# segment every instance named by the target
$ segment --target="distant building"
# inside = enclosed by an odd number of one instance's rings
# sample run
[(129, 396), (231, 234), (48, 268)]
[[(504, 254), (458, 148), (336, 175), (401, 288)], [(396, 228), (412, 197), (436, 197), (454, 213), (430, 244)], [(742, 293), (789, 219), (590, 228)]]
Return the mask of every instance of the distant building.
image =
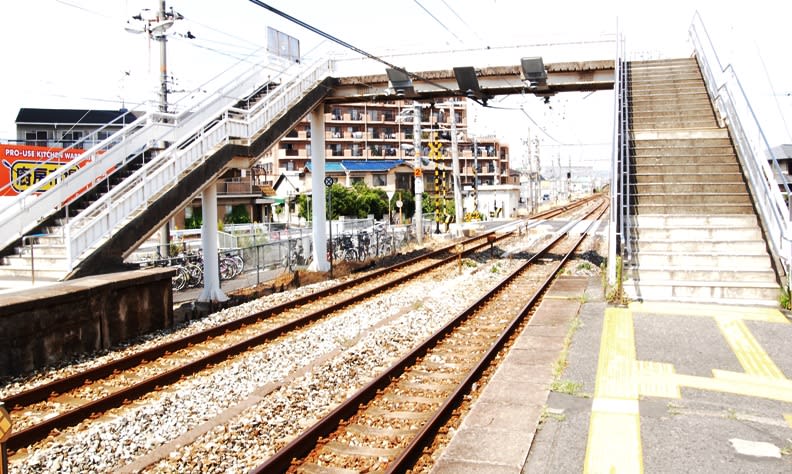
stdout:
[(106, 139), (129, 123), (134, 122), (137, 118), (136, 114), (125, 109), (115, 110), (50, 109), (28, 108), (20, 108), (15, 122), (17, 135), (16, 144), (46, 147), (67, 148), (84, 139), (78, 148), (87, 149)]
[(779, 176), (779, 170), (773, 168), (773, 173), (776, 177), (780, 187), (783, 186), (783, 181), (782, 176), (788, 183), (792, 183), (792, 144), (785, 144), (772, 148), (771, 150), (778, 162), (781, 168), (780, 172), (781, 176)]
[[(413, 116), (415, 109), (411, 101), (389, 101), (381, 103), (329, 104), (325, 105), (325, 137), (326, 175), (338, 177), (340, 183), (349, 186), (358, 181), (364, 181), (367, 185), (394, 191), (414, 192), (413, 170), (415, 163)], [(454, 112), (457, 130), (460, 179), (466, 195), (470, 194), (475, 179), (479, 186), (494, 185), (519, 184), (519, 178), (510, 168), (508, 145), (500, 143), (495, 136), (475, 137), (468, 133), (466, 101), (457, 101), (447, 105), (421, 108), (421, 167), (427, 194), (445, 191), (447, 197), (452, 199), (451, 108)], [(259, 163), (272, 185), (284, 174), (303, 192), (311, 192), (310, 168), (311, 152), (309, 121), (305, 119), (260, 158)], [(435, 161), (430, 154), (432, 140), (441, 145), (441, 156)], [(386, 168), (397, 161), (401, 162), (400, 167)]]
[[(400, 159), (411, 165), (415, 155), (413, 133), (413, 104), (402, 101), (389, 101), (384, 103), (326, 104), (325, 123), (325, 153), (327, 163), (351, 159), (371, 160), (380, 159), (387, 160)], [(453, 104), (456, 122), (462, 184), (473, 182), (474, 166), (480, 184), (499, 184), (509, 177), (509, 159), (508, 146), (499, 142), (495, 136), (474, 137), (468, 133), (466, 102), (460, 101)], [(283, 172), (303, 170), (310, 159), (310, 126), (307, 119), (301, 122), (268, 152), (259, 161), (273, 181)], [(433, 139), (442, 145), (443, 163), (450, 171), (451, 159), (451, 124), (449, 106), (423, 107), (421, 122), (423, 167), (431, 171), (435, 163), (430, 163), (430, 151), (429, 142)], [(474, 147), (478, 154), (478, 159), (474, 159)]]

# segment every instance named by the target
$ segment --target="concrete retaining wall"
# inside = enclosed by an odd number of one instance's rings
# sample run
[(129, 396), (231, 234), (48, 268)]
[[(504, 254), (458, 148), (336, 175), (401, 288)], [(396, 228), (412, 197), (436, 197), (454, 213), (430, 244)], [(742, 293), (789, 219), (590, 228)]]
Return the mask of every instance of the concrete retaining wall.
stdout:
[(173, 326), (171, 277), (175, 270), (165, 268), (154, 268), (87, 277), (23, 291), (0, 295), (0, 376), (21, 374), (50, 365), (74, 356), (107, 348), (145, 333)]

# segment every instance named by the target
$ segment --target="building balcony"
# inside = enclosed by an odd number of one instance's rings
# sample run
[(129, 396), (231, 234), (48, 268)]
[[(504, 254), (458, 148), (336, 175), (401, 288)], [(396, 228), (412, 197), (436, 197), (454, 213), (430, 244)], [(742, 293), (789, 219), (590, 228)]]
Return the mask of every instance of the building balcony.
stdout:
[(260, 194), (259, 190), (254, 184), (250, 177), (234, 177), (236, 178), (231, 178), (219, 180), (216, 183), (216, 187), (218, 195), (237, 195)]

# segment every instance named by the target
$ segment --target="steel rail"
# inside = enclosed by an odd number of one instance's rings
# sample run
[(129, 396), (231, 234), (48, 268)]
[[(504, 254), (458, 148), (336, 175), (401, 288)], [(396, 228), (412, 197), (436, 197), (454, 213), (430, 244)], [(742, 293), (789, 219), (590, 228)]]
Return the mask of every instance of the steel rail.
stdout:
[[(28, 446), (45, 438), (53, 430), (71, 426), (97, 414), (120, 406), (158, 389), (250, 349), (317, 320), (323, 317), (455, 260), (459, 255), (451, 251), (459, 243), (455, 243), (360, 277), (232, 321), (143, 351), (8, 397), (4, 401), (5, 405), (17, 412), (21, 408), (118, 373), (158, 359), (171, 353), (243, 328), (267, 318), (348, 289), (418, 262), (440, 257), (436, 262), (309, 313), (305, 315), (199, 358), (117, 390), (101, 398), (90, 401), (31, 426), (12, 433), (6, 442), (7, 448), (12, 451)], [(467, 245), (480, 240), (484, 241), (463, 251), (461, 255), (469, 255), (513, 234), (513, 231), (497, 235), (492, 231), (465, 240), (461, 243)], [(542, 216), (554, 216), (587, 203), (591, 199), (585, 199), (558, 209), (547, 210)], [(446, 253), (452, 253), (445, 257), (441, 257)]]
[[(395, 363), (308, 429), (277, 452), (265, 462), (251, 470), (250, 474), (258, 474), (284, 472), (290, 467), (294, 459), (305, 457), (313, 450), (320, 438), (328, 436), (338, 428), (343, 420), (348, 419), (358, 412), (361, 406), (372, 400), (377, 394), (418, 360), (426, 355), (430, 349), (449, 334), (462, 322), (475, 313), (506, 285), (527, 269), (532, 263), (562, 239), (565, 234), (561, 234), (528, 259), (517, 269), (509, 274), (494, 287), (443, 327)], [(452, 408), (452, 401), (464, 395), (470, 386), (480, 375), (520, 321), (549, 285), (563, 265), (587, 235), (589, 227), (574, 245), (573, 249), (566, 255), (524, 307), (518, 316), (513, 319), (498, 339), (497, 347), (493, 346), (443, 405), (419, 433), (420, 439), (415, 438), (404, 452), (397, 458), (398, 466), (388, 468), (389, 472), (404, 472), (407, 464), (423, 444), (425, 438), (435, 431), (450, 414)], [(605, 209), (605, 205), (588, 212), (586, 218), (599, 211), (601, 216)]]
[[(28, 446), (46, 437), (50, 431), (71, 426), (91, 416), (122, 405), (164, 386), (177, 382), (182, 378), (196, 373), (210, 365), (215, 364), (280, 336), (378, 293), (455, 260), (458, 256), (454, 254), (439, 259), (434, 263), (332, 304), (310, 312), (305, 315), (199, 358), (135, 383), (96, 400), (91, 401), (21, 430), (13, 432), (6, 442), (7, 448), (12, 451)], [(325, 297), (354, 285), (345, 282), (322, 291), (281, 304), (244, 318), (250, 323), (242, 324), (237, 320), (180, 339), (98, 367), (71, 377), (53, 382), (8, 398), (16, 403), (4, 402), (17, 412), (20, 399), (46, 400), (55, 393), (51, 388), (67, 386), (71, 389), (90, 384), (94, 381), (112, 375), (117, 371), (130, 369), (157, 359), (177, 350), (210, 340), (215, 337), (232, 331), (241, 329), (262, 319)], [(399, 269), (406, 263), (413, 263), (442, 255), (454, 246), (449, 246), (399, 264), (377, 271), (377, 275)], [(485, 238), (483, 242), (463, 251), (463, 256), (491, 245), (485, 237), (494, 233), (488, 233), (468, 239), (465, 244)], [(373, 278), (370, 274), (354, 282), (358, 285)], [(496, 241), (506, 237), (512, 233), (505, 233), (495, 237)]]

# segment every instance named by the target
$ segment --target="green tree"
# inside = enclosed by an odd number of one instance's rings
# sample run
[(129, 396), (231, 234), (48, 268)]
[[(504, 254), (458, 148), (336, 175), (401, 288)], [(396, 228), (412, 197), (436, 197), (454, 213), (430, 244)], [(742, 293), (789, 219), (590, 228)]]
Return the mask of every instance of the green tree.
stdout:
[(326, 199), (330, 199), (330, 193), (332, 193), (332, 210), (329, 204), (327, 206), (328, 212), (333, 214), (329, 217), (332, 219), (336, 219), (340, 216), (357, 216), (355, 192), (352, 188), (347, 188), (337, 183), (330, 187), (326, 195)]
[(297, 196), (296, 202), (298, 207), (298, 217), (303, 217), (306, 221), (310, 221), (311, 205), (310, 196), (303, 194)]
[(241, 204), (233, 206), (230, 214), (226, 216), (225, 221), (227, 223), (235, 224), (250, 223), (251, 221), (246, 205)]
[(387, 215), (388, 205), (387, 195), (384, 190), (367, 186), (365, 183), (360, 182), (354, 184), (353, 188), (356, 194), (356, 206), (358, 218), (364, 218), (371, 214), (377, 219), (382, 219), (383, 215)]
[(194, 208), (193, 212), (191, 217), (185, 220), (185, 228), (190, 229), (196, 229), (201, 228), (202, 224), (202, 210), (199, 208)]

